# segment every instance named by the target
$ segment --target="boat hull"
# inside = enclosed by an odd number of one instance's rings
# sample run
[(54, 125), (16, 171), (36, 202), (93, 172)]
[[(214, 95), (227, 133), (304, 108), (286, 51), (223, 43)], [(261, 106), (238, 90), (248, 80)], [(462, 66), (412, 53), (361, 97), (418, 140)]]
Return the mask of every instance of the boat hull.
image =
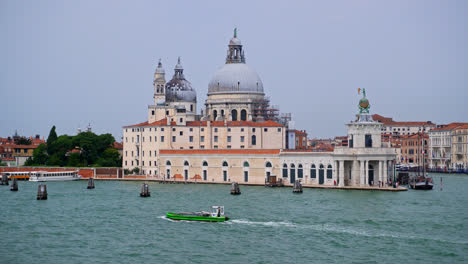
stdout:
[(179, 220), (191, 221), (195, 221), (214, 222), (223, 222), (229, 220), (229, 217), (225, 216), (217, 217), (208, 216), (194, 215), (182, 215), (174, 213), (167, 213), (166, 217), (169, 219), (180, 221)]
[(30, 176), (29, 181), (36, 182), (40, 182), (57, 181), (71, 181), (80, 180), (81, 177), (63, 176), (49, 176), (47, 177), (31, 177)]

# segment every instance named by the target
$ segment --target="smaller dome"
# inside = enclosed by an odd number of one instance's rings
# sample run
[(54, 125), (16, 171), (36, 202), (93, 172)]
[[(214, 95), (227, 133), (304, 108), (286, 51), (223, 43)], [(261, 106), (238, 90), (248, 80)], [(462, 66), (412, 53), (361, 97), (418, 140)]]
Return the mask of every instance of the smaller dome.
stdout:
[(239, 39), (236, 37), (235, 37), (231, 39), (229, 43), (229, 45), (242, 45), (240, 39)]
[(175, 70), (182, 70), (183, 68), (181, 64), (180, 57), (178, 57), (178, 61), (175, 67)]
[(161, 59), (159, 59), (158, 66), (155, 71), (155, 74), (164, 74), (165, 72), (164, 68), (162, 66)]

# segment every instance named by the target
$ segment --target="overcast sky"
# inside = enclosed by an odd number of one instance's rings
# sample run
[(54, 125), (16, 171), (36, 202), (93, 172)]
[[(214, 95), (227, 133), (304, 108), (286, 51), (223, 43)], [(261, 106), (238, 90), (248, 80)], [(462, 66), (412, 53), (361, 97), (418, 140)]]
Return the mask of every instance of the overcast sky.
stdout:
[(291, 112), (297, 128), (307, 130), (310, 138), (325, 138), (346, 134), (345, 123), (353, 119), (357, 111), (357, 88), (366, 88), (372, 112), (403, 121), (432, 121), (438, 123), (468, 120), (467, 54), (468, 22), (468, 1), (394, 1), (128, 1), (0, 1), (0, 90), (1, 94), (0, 137), (10, 136), (17, 130), (22, 135), (29, 136), (39, 134), (46, 137), (52, 125), (56, 125), (58, 134), (75, 134), (78, 127), (84, 128), (90, 122), (95, 133), (111, 133), (120, 141), (123, 126), (147, 121), (147, 105), (152, 104), (153, 88), (153, 75), (158, 59), (162, 59), (168, 81), (172, 76), (177, 57), (181, 56), (185, 75), (198, 93), (198, 112), (204, 105), (208, 84), (213, 73), (224, 64), (227, 47), (235, 26), (244, 46), (247, 63), (257, 71), (263, 82), (266, 95), (284, 112)]

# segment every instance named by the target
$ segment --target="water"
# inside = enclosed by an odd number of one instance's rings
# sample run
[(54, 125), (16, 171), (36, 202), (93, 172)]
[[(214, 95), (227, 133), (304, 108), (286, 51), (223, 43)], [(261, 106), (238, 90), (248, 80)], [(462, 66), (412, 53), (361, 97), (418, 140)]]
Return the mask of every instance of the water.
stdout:
[[(242, 195), (236, 196), (229, 195), (230, 185), (166, 184), (150, 183), (151, 198), (139, 198), (140, 182), (126, 182), (97, 181), (95, 190), (86, 190), (87, 182), (47, 182), (49, 196), (47, 201), (36, 201), (37, 183), (19, 181), (19, 192), (11, 192), (7, 186), (0, 186), (1, 211), (0, 216), (0, 263), (216, 263), (458, 263), (467, 262), (468, 255), (468, 176), (453, 175), (433, 175), (437, 184), (433, 191), (384, 192), (307, 189), (301, 194), (293, 194), (290, 188), (241, 187)], [(224, 205), (232, 221), (223, 223), (177, 222), (165, 219), (164, 214), (169, 211), (187, 211), (206, 210), (212, 205)], [(443, 192), (439, 190), (440, 176), (444, 178)]]

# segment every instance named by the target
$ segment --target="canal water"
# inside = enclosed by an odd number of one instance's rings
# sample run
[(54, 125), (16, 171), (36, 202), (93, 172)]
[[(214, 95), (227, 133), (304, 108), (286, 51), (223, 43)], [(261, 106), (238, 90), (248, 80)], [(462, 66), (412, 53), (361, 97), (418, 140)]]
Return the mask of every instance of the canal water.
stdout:
[[(394, 192), (305, 189), (302, 194), (293, 194), (291, 188), (273, 188), (241, 186), (241, 196), (229, 195), (230, 185), (182, 184), (166, 184), (150, 183), (151, 198), (139, 198), (140, 182), (97, 181), (95, 190), (86, 190), (87, 182), (48, 182), (48, 200), (36, 201), (37, 183), (29, 182), (19, 182), (19, 192), (11, 192), (7, 186), (0, 186), (0, 263), (218, 263), (462, 263), (468, 261), (468, 176), (433, 174), (436, 184), (434, 191), (420, 191)], [(176, 222), (164, 218), (166, 212), (208, 210), (211, 205), (224, 205), (231, 221), (223, 223)], [(439, 190), (440, 177), (443, 177), (443, 191)]]

